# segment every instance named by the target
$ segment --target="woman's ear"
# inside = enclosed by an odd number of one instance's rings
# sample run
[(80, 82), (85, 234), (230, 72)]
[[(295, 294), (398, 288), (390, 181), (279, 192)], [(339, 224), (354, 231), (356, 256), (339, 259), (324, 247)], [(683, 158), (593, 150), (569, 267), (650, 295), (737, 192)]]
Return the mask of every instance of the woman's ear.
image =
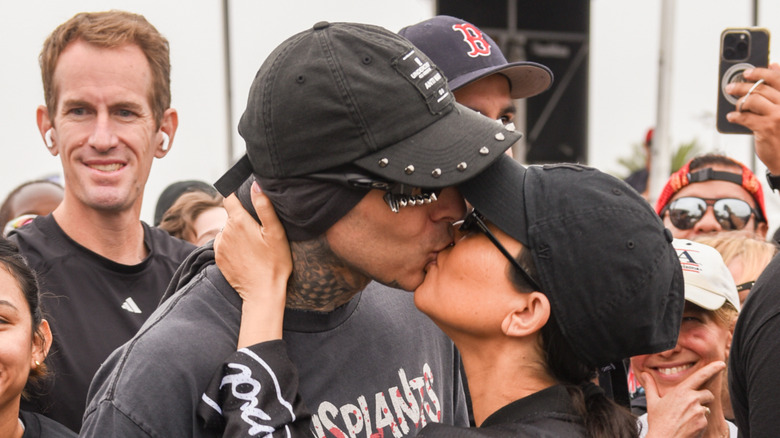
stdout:
[(549, 319), (551, 309), (549, 299), (542, 293), (540, 292), (518, 293), (518, 300), (515, 301), (516, 304), (506, 316), (502, 322), (502, 330), (507, 336), (518, 337), (524, 337), (537, 332), (546, 324)]
[(33, 363), (30, 365), (34, 368), (44, 361), (50, 349), (52, 342), (52, 333), (48, 321), (43, 319), (37, 331), (33, 334), (32, 357)]
[(729, 359), (729, 355), (731, 347), (733, 336), (733, 329), (727, 333), (726, 343), (725, 356), (725, 360), (728, 364)]

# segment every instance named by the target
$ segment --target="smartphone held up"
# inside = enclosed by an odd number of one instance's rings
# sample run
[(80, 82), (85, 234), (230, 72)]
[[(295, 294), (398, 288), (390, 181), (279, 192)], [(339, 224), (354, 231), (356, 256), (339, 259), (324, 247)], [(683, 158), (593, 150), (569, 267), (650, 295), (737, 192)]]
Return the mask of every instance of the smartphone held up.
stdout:
[(722, 133), (730, 133), (751, 134), (750, 130), (741, 125), (731, 123), (726, 120), (726, 114), (737, 109), (738, 97), (726, 93), (725, 89), (728, 84), (735, 82), (747, 82), (742, 73), (746, 70), (757, 67), (767, 67), (769, 60), (769, 50), (770, 34), (766, 28), (728, 28), (722, 32), (720, 42), (717, 116), (716, 129)]

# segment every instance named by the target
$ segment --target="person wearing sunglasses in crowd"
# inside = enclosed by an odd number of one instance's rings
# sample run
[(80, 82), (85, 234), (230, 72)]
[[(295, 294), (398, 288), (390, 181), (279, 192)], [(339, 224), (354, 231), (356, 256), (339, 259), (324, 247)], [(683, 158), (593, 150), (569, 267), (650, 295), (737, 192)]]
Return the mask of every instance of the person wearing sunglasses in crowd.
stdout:
[(743, 230), (753, 233), (759, 238), (765, 238), (768, 228), (762, 186), (753, 172), (740, 162), (726, 156), (714, 154), (705, 154), (692, 159), (670, 177), (659, 196), (655, 209), (676, 238), (690, 239), (699, 234), (714, 233), (730, 230)]
[[(634, 415), (611, 400), (593, 383), (599, 366), (634, 355), (656, 353), (675, 346), (684, 304), (682, 271), (669, 233), (645, 200), (625, 183), (596, 169), (570, 164), (524, 167), (506, 155), (484, 172), (458, 187), (474, 209), (465, 216), (454, 244), (443, 251), (427, 266), (425, 280), (414, 292), (415, 305), (452, 338), (461, 353), (471, 391), (476, 429), (430, 423), (419, 433), (419, 437), (635, 437), (639, 433)], [(285, 286), (249, 270), (224, 264), (225, 276), (244, 285), (244, 309), (238, 349), (216, 372), (206, 393), (221, 409), (217, 420), (226, 424), (226, 437), (240, 436), (259, 431), (274, 436), (303, 436), (311, 428), (305, 394), (298, 396), (298, 369), (287, 357), (287, 342), (282, 339), (282, 316), (278, 309), (261, 304), (284, 296)], [(289, 264), (288, 256), (279, 256), (284, 234), (268, 200), (257, 194), (252, 197), (264, 225), (251, 234), (253, 241), (262, 236), (260, 244), (236, 237), (240, 222), (251, 222), (243, 209), (228, 205), (230, 221), (217, 240), (218, 265), (221, 251), (240, 252), (257, 264)], [(359, 409), (354, 410), (352, 436), (359, 435), (362, 417)]]

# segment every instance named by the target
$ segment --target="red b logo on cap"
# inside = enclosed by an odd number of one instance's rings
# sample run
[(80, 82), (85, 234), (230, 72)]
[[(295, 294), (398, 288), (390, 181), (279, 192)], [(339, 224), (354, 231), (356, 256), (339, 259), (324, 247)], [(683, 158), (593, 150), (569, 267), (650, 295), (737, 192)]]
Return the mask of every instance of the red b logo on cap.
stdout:
[(489, 56), (491, 51), (490, 44), (485, 40), (481, 31), (473, 25), (468, 23), (459, 24), (453, 25), (453, 29), (459, 31), (463, 34), (465, 42), (470, 46), (471, 50), (467, 53), (469, 57), (485, 56)]

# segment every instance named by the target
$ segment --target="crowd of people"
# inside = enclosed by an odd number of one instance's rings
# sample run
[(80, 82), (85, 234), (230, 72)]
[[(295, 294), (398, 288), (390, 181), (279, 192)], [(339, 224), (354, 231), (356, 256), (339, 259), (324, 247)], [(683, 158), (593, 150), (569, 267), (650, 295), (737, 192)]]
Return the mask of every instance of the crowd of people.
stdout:
[(624, 181), (585, 165), (566, 163), (525, 166), (512, 156), (524, 134), (514, 128), (515, 103), (552, 87), (553, 71), (535, 62), (508, 62), (494, 41), (471, 22), (440, 15), (395, 32), (368, 24), (319, 22), (282, 42), (260, 65), (238, 127), (247, 153), (215, 183), (189, 179), (172, 183), (157, 201), (153, 227), (140, 220), (144, 189), (155, 158), (165, 158), (173, 144), (180, 117), (171, 104), (169, 42), (141, 15), (120, 11), (76, 14), (48, 35), (40, 55), (45, 104), (37, 107), (36, 120), (44, 146), (62, 161), (62, 181), (34, 180), (12, 189), (0, 208), (0, 437), (241, 437), (245, 436), (384, 437), (728, 437), (773, 436), (779, 429), (776, 330), (780, 330), (778, 243), (767, 240), (770, 220), (764, 201), (780, 183), (780, 65), (745, 70), (745, 82), (728, 86), (740, 103), (727, 119), (751, 130), (772, 191), (767, 194), (751, 169), (730, 157), (712, 153), (696, 156), (670, 177), (654, 206)]

